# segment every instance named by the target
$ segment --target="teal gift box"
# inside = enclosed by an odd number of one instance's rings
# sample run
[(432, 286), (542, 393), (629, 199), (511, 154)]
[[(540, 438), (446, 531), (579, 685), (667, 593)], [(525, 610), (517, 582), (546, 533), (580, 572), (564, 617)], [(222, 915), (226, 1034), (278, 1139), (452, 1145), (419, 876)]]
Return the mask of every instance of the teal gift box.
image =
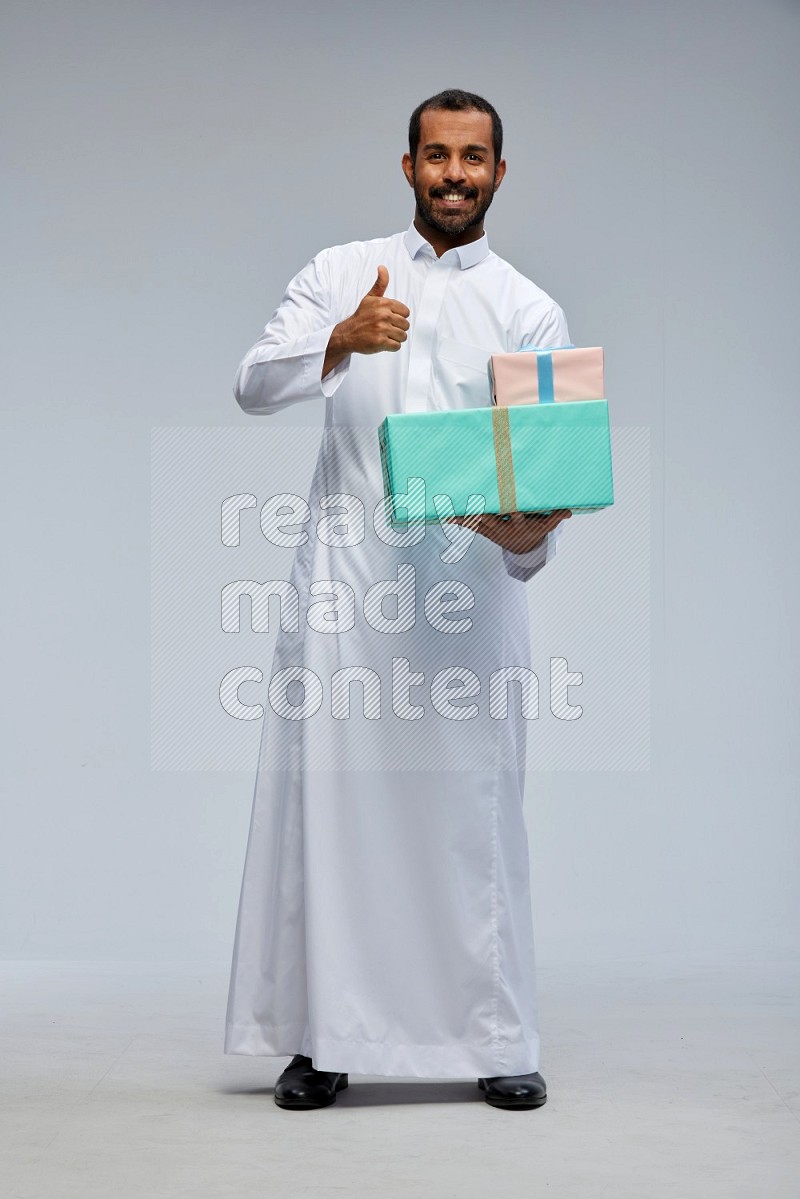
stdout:
[(384, 487), (392, 525), (404, 527), (410, 518), (422, 519), (422, 511), (412, 513), (408, 503), (409, 479), (424, 480), (424, 523), (433, 523), (439, 520), (433, 498), (441, 494), (450, 495), (455, 515), (467, 515), (469, 496), (484, 496), (486, 513), (503, 514), (515, 511), (545, 513), (560, 509), (591, 513), (614, 503), (608, 407), (605, 399), (585, 401), (462, 409), (387, 415), (378, 430)]

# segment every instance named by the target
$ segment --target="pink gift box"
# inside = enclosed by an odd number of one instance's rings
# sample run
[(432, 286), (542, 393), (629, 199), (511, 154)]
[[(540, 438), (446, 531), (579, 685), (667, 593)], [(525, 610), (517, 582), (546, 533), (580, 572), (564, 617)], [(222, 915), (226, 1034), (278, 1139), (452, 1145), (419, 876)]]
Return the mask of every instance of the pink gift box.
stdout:
[(538, 351), (532, 350), (495, 354), (489, 359), (494, 404), (501, 406), (530, 404), (554, 400), (558, 402), (605, 399), (604, 380), (604, 357), (602, 347), (573, 347)]

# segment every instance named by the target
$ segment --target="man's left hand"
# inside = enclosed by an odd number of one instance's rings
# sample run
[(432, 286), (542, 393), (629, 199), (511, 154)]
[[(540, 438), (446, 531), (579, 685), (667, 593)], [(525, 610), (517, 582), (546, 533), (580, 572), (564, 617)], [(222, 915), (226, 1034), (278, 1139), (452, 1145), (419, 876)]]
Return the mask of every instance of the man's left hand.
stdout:
[(515, 512), (509, 514), (505, 517), (499, 515), (483, 513), (476, 516), (457, 516), (449, 518), (451, 522), (461, 524), (474, 529), (479, 533), (513, 553), (526, 553), (534, 549), (543, 541), (547, 534), (555, 529), (561, 521), (572, 516), (571, 510), (565, 509), (546, 514)]

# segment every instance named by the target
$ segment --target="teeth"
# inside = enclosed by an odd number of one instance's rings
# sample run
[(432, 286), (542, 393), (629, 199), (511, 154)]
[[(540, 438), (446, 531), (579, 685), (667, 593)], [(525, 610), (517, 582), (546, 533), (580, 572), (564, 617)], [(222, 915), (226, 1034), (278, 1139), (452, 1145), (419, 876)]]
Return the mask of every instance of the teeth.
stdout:
[(464, 199), (465, 197), (459, 194), (451, 193), (444, 196), (443, 198), (448, 201), (458, 201)]

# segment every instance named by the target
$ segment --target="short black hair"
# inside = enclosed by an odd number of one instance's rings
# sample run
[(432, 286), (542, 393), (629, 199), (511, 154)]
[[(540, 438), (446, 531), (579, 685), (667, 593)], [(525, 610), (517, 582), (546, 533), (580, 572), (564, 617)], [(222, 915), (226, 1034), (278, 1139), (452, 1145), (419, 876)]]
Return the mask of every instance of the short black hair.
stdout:
[(409, 124), (409, 150), (412, 162), (415, 162), (420, 138), (420, 126), (422, 113), (427, 110), (470, 111), (475, 110), (491, 115), (492, 123), (492, 138), (495, 161), (495, 166), (500, 160), (502, 151), (503, 131), (501, 119), (493, 106), (481, 96), (458, 89), (447, 89), (422, 102), (412, 113)]

